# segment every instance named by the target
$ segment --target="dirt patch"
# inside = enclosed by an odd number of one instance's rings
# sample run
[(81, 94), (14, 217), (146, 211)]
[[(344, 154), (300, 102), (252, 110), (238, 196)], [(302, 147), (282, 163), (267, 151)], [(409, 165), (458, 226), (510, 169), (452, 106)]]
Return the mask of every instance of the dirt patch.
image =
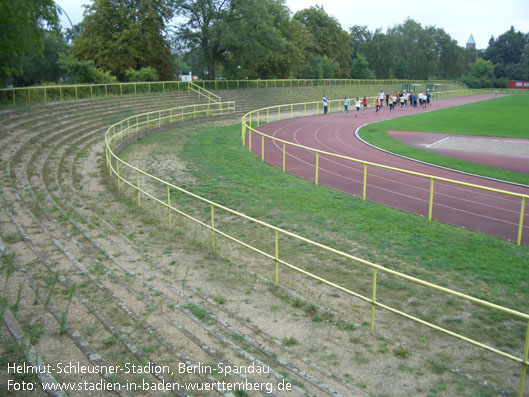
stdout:
[(497, 168), (519, 172), (527, 173), (529, 169), (529, 140), (508, 138), (452, 135), (422, 132), (400, 131), (387, 131), (393, 138), (412, 146), (432, 152), (447, 156), (490, 166)]

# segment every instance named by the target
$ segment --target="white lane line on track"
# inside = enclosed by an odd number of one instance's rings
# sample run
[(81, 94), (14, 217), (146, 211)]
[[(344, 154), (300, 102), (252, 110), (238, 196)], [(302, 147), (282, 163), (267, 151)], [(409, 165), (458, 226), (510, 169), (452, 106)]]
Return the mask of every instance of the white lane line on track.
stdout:
[(448, 140), (452, 137), (446, 137), (442, 139), (431, 144), (425, 146), (426, 148), (430, 148), (446, 140)]

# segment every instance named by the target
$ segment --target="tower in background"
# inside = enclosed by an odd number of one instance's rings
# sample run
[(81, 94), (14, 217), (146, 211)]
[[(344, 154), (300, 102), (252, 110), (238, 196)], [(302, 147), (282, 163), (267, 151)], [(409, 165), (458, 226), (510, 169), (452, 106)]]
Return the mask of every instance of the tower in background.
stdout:
[(474, 49), (476, 48), (476, 44), (474, 40), (472, 33), (467, 41), (466, 46), (467, 50), (468, 48), (472, 48)]

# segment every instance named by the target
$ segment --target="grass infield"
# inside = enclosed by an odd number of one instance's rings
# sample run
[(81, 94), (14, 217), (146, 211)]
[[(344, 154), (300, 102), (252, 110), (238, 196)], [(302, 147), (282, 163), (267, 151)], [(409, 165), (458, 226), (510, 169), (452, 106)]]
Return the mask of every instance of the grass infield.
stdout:
[[(177, 179), (162, 177), (195, 193), (241, 212), (344, 251), (406, 273), (488, 300), (526, 312), (529, 271), (529, 247), (522, 246), (487, 235), (436, 222), (341, 193), (285, 173), (265, 163), (242, 147), (240, 140), (240, 124), (220, 127), (201, 124), (186, 126), (143, 138), (127, 150), (127, 155), (134, 159), (134, 147), (139, 144), (150, 149), (143, 155), (152, 156), (176, 156), (186, 164), (186, 174), (192, 182), (182, 183)], [(239, 226), (243, 234), (245, 225)]]
[(376, 146), (395, 153), (430, 163), (454, 169), (503, 180), (529, 185), (529, 173), (520, 173), (487, 166), (445, 156), (413, 147), (397, 140), (390, 136), (386, 131), (395, 130), (439, 133), (493, 137), (529, 139), (529, 111), (529, 96), (506, 96), (480, 102), (425, 113), (372, 124), (363, 128), (358, 132), (363, 139)]

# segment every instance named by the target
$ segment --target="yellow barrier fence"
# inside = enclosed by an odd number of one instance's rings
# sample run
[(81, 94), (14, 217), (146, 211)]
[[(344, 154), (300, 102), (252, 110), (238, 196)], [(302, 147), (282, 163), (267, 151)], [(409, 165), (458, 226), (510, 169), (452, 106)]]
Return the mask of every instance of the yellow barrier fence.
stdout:
[[(242, 116), (242, 145), (246, 146), (246, 135), (248, 135), (248, 150), (252, 152), (252, 132), (261, 137), (261, 158), (264, 162), (264, 139), (270, 139), (282, 145), (283, 172), (286, 171), (285, 159), (287, 146), (303, 149), (315, 154), (315, 169), (314, 180), (316, 185), (318, 184), (319, 164), (319, 158), (323, 155), (356, 163), (362, 164), (364, 172), (363, 179), (363, 191), (362, 198), (366, 201), (368, 166), (389, 170), (404, 174), (416, 176), (430, 180), (430, 190), (427, 219), (432, 220), (432, 216), (434, 200), (434, 188), (436, 182), (441, 182), (468, 187), (479, 190), (492, 192), (520, 199), (520, 208), (516, 244), (521, 245), (526, 202), (529, 196), (522, 194), (482, 186), (397, 168), (357, 159), (297, 144), (271, 136), (252, 127), (259, 127), (261, 122), (280, 121), (286, 118), (301, 117), (321, 113), (321, 101), (313, 102), (280, 105), (254, 110)], [(438, 93), (434, 93), (436, 99), (490, 93), (490, 90), (463, 90)], [(341, 112), (343, 108), (343, 99), (338, 100), (329, 100), (328, 112)], [(376, 97), (370, 97), (369, 100), (374, 103)]]
[[(177, 91), (189, 92), (189, 90), (202, 91), (206, 96), (210, 94), (206, 89), (237, 89), (260, 88), (283, 88), (328, 86), (361, 85), (395, 84), (408, 83), (426, 83), (426, 81), (410, 80), (369, 80), (335, 79), (305, 80), (293, 79), (280, 79), (276, 80), (202, 80), (194, 82), (171, 81), (153, 82), (132, 82), (128, 83), (118, 82), (113, 83), (57, 85), (22, 87), (0, 88), (0, 103), (23, 103), (27, 104), (54, 101), (60, 101), (66, 99), (84, 99), (105, 96), (116, 96), (172, 92)], [(215, 96), (219, 100), (221, 99)]]
[(188, 87), (188, 92), (192, 91), (197, 93), (198, 95), (203, 97), (207, 99), (209, 103), (214, 102), (221, 102), (221, 98), (219, 96), (208, 91), (203, 88), (192, 82), (189, 82)]
[[(529, 314), (505, 307), (395, 271), (280, 228), (241, 213), (202, 197), (150, 174), (122, 160), (114, 151), (124, 141), (146, 130), (180, 120), (230, 112), (234, 111), (234, 103), (220, 103), (196, 105), (147, 113), (127, 118), (109, 127), (105, 135), (106, 162), (111, 178), (116, 178), (118, 189), (122, 190), (122, 185), (127, 186), (135, 192), (138, 207), (141, 207), (141, 199), (147, 197), (154, 203), (166, 208), (168, 212), (168, 224), (171, 228), (172, 214), (177, 214), (198, 224), (211, 232), (211, 250), (216, 250), (216, 235), (221, 236), (269, 259), (275, 266), (274, 278), (275, 284), (279, 285), (279, 265), (292, 270), (365, 302), (371, 306), (370, 331), (374, 332), (376, 308), (382, 308), (412, 321), (443, 333), (520, 364), (522, 368), (518, 396), (522, 397), (528, 361), (529, 347)], [(520, 356), (508, 353), (415, 316), (382, 302), (377, 299), (377, 287), (382, 287), (377, 281), (377, 274), (384, 274), (455, 297), (491, 310), (512, 316), (527, 323), (524, 345)], [(279, 245), (280, 237), (292, 238), (320, 251), (334, 254), (370, 271), (372, 282), (369, 297), (337, 283), (329, 281), (281, 258), (279, 254)], [(219, 219), (219, 211), (237, 219), (241, 223), (246, 223), (263, 228), (271, 232), (270, 240), (273, 241), (273, 252), (267, 252), (222, 230), (215, 221)], [(210, 222), (205, 222), (185, 212), (171, 201), (171, 190), (210, 207)], [(245, 129), (256, 131), (243, 120), (243, 134)], [(148, 179), (149, 183), (140, 184), (140, 175), (142, 180)], [(253, 112), (246, 115), (244, 120), (250, 119)]]

